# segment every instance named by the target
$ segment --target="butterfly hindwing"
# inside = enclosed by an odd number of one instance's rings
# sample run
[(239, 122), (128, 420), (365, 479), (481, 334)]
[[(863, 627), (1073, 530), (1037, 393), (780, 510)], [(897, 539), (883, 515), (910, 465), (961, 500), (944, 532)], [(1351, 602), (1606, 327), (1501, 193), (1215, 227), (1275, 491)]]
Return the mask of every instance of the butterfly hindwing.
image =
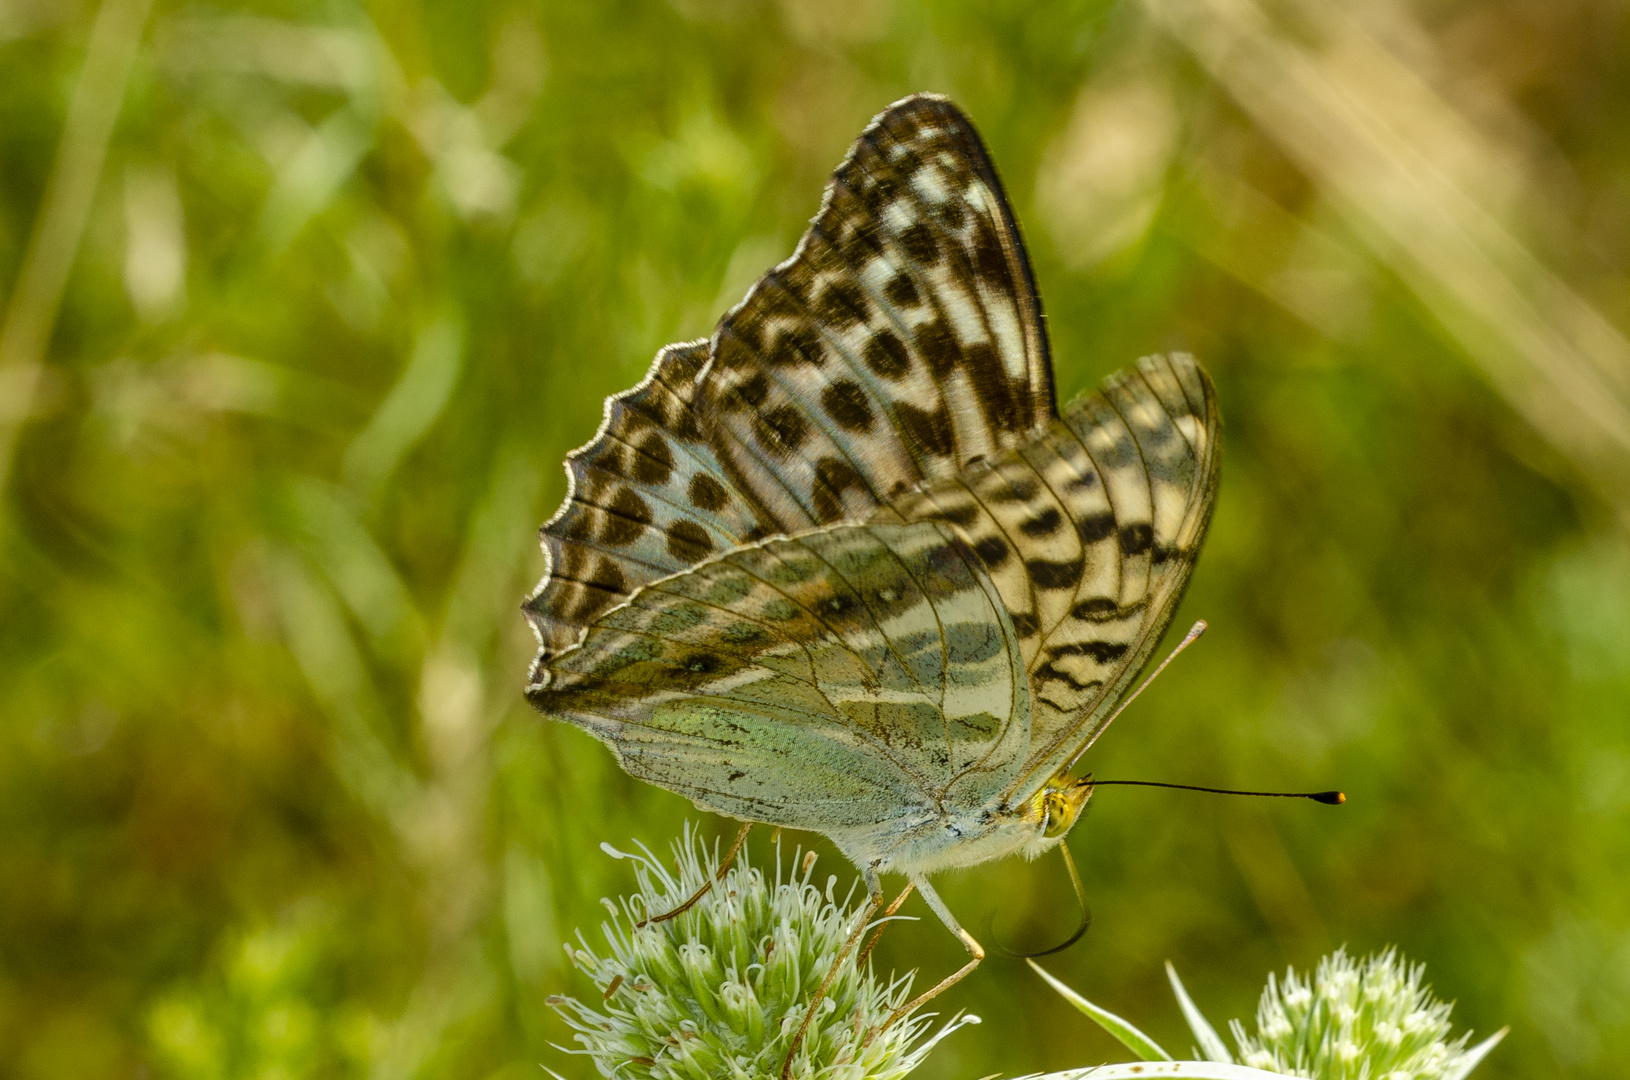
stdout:
[(988, 575), (954, 530), (928, 522), (909, 525), (851, 525), (748, 545), (647, 587), (591, 624), (581, 644), (551, 660), (528, 695), (538, 708), (585, 728), (611, 746), (629, 773), (686, 795), (702, 806), (749, 819), (829, 832), (870, 827), (949, 797), (996, 791), (1021, 769), (1028, 749), (1028, 687), (1012, 628)]

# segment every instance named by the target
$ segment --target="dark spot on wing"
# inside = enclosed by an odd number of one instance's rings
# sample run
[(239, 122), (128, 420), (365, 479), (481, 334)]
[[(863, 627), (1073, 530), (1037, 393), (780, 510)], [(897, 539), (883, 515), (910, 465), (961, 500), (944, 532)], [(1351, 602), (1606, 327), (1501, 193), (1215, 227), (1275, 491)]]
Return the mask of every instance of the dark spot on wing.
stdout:
[(652, 486), (660, 486), (667, 483), (673, 472), (674, 458), (666, 441), (660, 434), (652, 433), (639, 443), (640, 454), (635, 455), (633, 473), (636, 480)]
[(1049, 655), (1054, 658), (1069, 655), (1085, 655), (1097, 662), (1103, 664), (1118, 660), (1130, 650), (1126, 643), (1103, 641), (1087, 641), (1060, 645), (1048, 648)]
[(884, 294), (889, 301), (899, 307), (912, 307), (920, 303), (920, 295), (915, 284), (908, 273), (902, 272), (891, 279), (884, 287)]
[(808, 423), (796, 405), (786, 404), (769, 410), (759, 415), (756, 427), (759, 442), (765, 449), (778, 456), (797, 450), (808, 438)]
[(717, 655), (701, 652), (691, 654), (680, 661), (680, 666), (686, 671), (692, 674), (711, 674), (719, 670), (724, 665), (724, 660)]
[(844, 516), (842, 493), (851, 486), (867, 491), (863, 480), (850, 463), (839, 458), (825, 457), (816, 463), (816, 483), (811, 494), (817, 518), (823, 524), (838, 520)]
[(908, 449), (916, 452), (950, 456), (954, 449), (953, 430), (947, 406), (942, 403), (938, 410), (931, 412), (906, 402), (896, 404), (896, 417), (907, 439)]
[(948, 521), (965, 528), (973, 524), (980, 516), (980, 511), (978, 505), (966, 504), (940, 510), (935, 516), (942, 520)]
[(933, 231), (919, 222), (906, 227), (899, 235), (899, 242), (909, 258), (914, 262), (925, 267), (932, 267), (939, 262), (941, 255), (938, 243)]
[(815, 606), (816, 611), (823, 617), (841, 619), (855, 611), (859, 605), (858, 599), (848, 594), (836, 594), (818, 602)]
[(728, 370), (737, 370), (747, 367), (753, 363), (756, 357), (756, 353), (751, 343), (746, 340), (746, 334), (758, 330), (757, 326), (750, 319), (738, 318), (720, 337), (716, 352), (718, 365)]
[(1008, 556), (1009, 552), (1007, 544), (999, 537), (991, 536), (980, 540), (974, 544), (974, 550), (986, 567), (990, 569), (994, 569), (1002, 564)]
[(1021, 476), (1011, 480), (1008, 484), (994, 491), (991, 497), (994, 501), (1007, 502), (1029, 502), (1034, 499), (1040, 490), (1038, 482), (1030, 477)]
[(1153, 542), (1153, 532), (1152, 525), (1145, 523), (1134, 523), (1122, 527), (1119, 532), (1119, 541), (1122, 552), (1128, 556), (1138, 555), (1150, 549)]
[(942, 320), (936, 319), (916, 327), (914, 334), (918, 352), (923, 356), (932, 375), (937, 379), (942, 379), (961, 361), (962, 353), (953, 334)]
[(756, 408), (762, 405), (768, 394), (769, 384), (767, 376), (762, 372), (757, 372), (736, 387), (735, 396), (739, 398), (740, 402), (751, 408)]
[(780, 366), (807, 364), (819, 366), (824, 360), (824, 354), (819, 333), (812, 327), (805, 325), (784, 328), (777, 336), (775, 344), (767, 359), (768, 364)]
[(881, 376), (893, 380), (900, 380), (910, 371), (910, 357), (900, 339), (890, 330), (880, 330), (868, 342), (864, 351), (864, 359), (873, 372)]
[(1074, 588), (1080, 581), (1084, 567), (1083, 559), (1062, 562), (1034, 559), (1026, 562), (1026, 569), (1032, 581), (1038, 588), (1046, 590), (1060, 590)]
[(1042, 537), (1050, 535), (1058, 529), (1062, 521), (1062, 516), (1057, 508), (1047, 508), (1035, 517), (1020, 523), (1019, 529), (1023, 534), (1033, 537)]
[(601, 538), (602, 542), (615, 546), (624, 546), (638, 539), (652, 520), (652, 513), (648, 505), (636, 492), (622, 487), (609, 508)]
[(1080, 680), (1070, 673), (1059, 668), (1051, 661), (1036, 668), (1032, 674), (1033, 679), (1062, 682), (1078, 693), (1086, 693), (1099, 689), (1103, 684), (1103, 680)]
[(855, 432), (869, 431), (874, 421), (870, 403), (863, 389), (852, 381), (844, 380), (830, 384), (822, 394), (822, 403), (828, 415), (844, 430)]
[(610, 559), (602, 558), (598, 562), (593, 575), (584, 583), (609, 593), (622, 594), (627, 592), (626, 579), (620, 568)]
[(862, 220), (857, 222), (843, 244), (844, 254), (848, 261), (856, 265), (861, 265), (884, 253), (884, 246), (879, 234), (879, 229), (875, 222)]
[(699, 473), (693, 477), (688, 488), (688, 492), (691, 503), (698, 509), (709, 512), (714, 512), (724, 507), (730, 501), (726, 488), (710, 475), (703, 473)]
[(1075, 604), (1070, 613), (1073, 618), (1085, 621), (1104, 621), (1120, 617), (1122, 613), (1116, 600), (1106, 597), (1093, 597)]
[[(1027, 407), (1021, 404), (1019, 389), (1023, 384), (1008, 377), (992, 345), (987, 342), (977, 342), (966, 347), (963, 353), (964, 370), (968, 372), (978, 398), (991, 425), (998, 430), (1023, 431), (1030, 427), (1032, 418)], [(1024, 393), (1023, 400), (1028, 401), (1028, 394)]]
[(1085, 544), (1096, 543), (1112, 535), (1115, 530), (1115, 518), (1111, 512), (1104, 512), (1081, 520), (1077, 524), (1079, 538)]
[(1000, 286), (1009, 284), (1013, 277), (999, 239), (989, 225), (978, 220), (974, 245), (974, 267), (977, 274), (988, 282)]
[(621, 446), (609, 444), (596, 451), (592, 451), (582, 459), (586, 466), (620, 477), (626, 476)]
[(677, 520), (667, 527), (667, 548), (670, 554), (688, 564), (695, 564), (713, 551), (713, 542), (708, 533), (697, 523), (687, 520)]
[(817, 314), (834, 327), (840, 329), (852, 326), (863, 320), (867, 307), (864, 295), (856, 283), (846, 280), (837, 280), (826, 285), (821, 293), (816, 306)]
[(1017, 637), (1021, 639), (1031, 637), (1039, 631), (1039, 618), (1034, 612), (1011, 612), (1010, 617)]

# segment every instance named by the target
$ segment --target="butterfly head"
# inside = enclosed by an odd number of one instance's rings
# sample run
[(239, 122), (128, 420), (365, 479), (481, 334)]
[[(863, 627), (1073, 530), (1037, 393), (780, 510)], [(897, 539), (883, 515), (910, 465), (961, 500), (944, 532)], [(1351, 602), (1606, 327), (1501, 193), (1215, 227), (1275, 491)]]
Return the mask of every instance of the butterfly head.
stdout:
[(1093, 792), (1091, 777), (1075, 778), (1059, 773), (1030, 801), (1026, 817), (1037, 832), (1026, 848), (1026, 854), (1033, 857), (1051, 848), (1065, 836), (1078, 820)]

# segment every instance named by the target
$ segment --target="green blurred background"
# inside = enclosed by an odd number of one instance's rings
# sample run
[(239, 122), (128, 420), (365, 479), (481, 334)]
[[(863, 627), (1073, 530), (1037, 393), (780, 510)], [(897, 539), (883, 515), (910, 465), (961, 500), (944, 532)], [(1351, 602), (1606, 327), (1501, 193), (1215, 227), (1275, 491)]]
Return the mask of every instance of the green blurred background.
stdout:
[[(1462, 1025), (1514, 1031), (1478, 1075), (1616, 1077), (1630, 1069), (1630, 675), (1630, 15), (1608, 0), (1305, 2), (1261, 9), (1248, 0), (1105, 2), (342, 0), (0, 0), (0, 1074), (9, 1077), (527, 1077), (590, 1074), (543, 999), (590, 988), (567, 970), (560, 944), (631, 881), (596, 845), (666, 844), (695, 810), (623, 775), (587, 736), (530, 715), (519, 694), (532, 645), (517, 606), (543, 569), (533, 533), (563, 497), (562, 455), (594, 432), (603, 396), (634, 384), (662, 343), (698, 336), (797, 240), (829, 171), (873, 112), (912, 90), (949, 92), (979, 124), (1025, 226), (1052, 329), (1062, 397), (1150, 350), (1192, 349), (1218, 380), (1227, 435), (1219, 510), (1178, 625), (1203, 615), (1213, 627), (1091, 754), (1097, 775), (1267, 788), (1346, 788), (1344, 809), (1107, 788), (1072, 839), (1096, 912), (1094, 930), (1051, 969), (1169, 1044), (1188, 1046), (1160, 965), (1170, 957), (1213, 1019), (1249, 1015), (1267, 970), (1394, 943), (1420, 961)], [(922, 1075), (965, 1079), (1114, 1060), (1120, 1052), (1015, 961), (994, 958), (941, 1003), (986, 1018), (938, 1049)], [(1060, 865), (1000, 863), (945, 880), (943, 894), (976, 933), (1022, 947), (1048, 944), (1074, 923)], [(953, 938), (926, 921), (890, 933), (879, 963), (940, 976), (964, 959)]]

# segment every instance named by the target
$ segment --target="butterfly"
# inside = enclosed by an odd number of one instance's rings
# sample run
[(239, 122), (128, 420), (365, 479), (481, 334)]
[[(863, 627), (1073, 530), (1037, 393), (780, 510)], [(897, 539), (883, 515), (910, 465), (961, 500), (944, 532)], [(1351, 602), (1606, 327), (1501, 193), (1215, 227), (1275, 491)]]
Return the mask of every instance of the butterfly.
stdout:
[(1219, 419), (1214, 386), (1190, 356), (1149, 356), (1059, 410), (1040, 300), (1018, 227), (986, 150), (968, 118), (944, 96), (920, 94), (892, 104), (869, 124), (831, 178), (819, 211), (791, 257), (766, 273), (707, 339), (664, 347), (640, 384), (609, 399), (596, 437), (566, 458), (570, 494), (541, 532), (549, 570), (524, 607), (540, 645), (526, 694), (535, 708), (598, 736), (627, 772), (732, 818), (823, 833), (861, 869), (876, 910), (882, 873), (903, 873), (973, 957), (910, 1008), (969, 973), (984, 953), (931, 887), (930, 874), (1060, 844), (1093, 790), (1069, 770), (1121, 702), (1171, 620), (1207, 529), (1219, 481)]

